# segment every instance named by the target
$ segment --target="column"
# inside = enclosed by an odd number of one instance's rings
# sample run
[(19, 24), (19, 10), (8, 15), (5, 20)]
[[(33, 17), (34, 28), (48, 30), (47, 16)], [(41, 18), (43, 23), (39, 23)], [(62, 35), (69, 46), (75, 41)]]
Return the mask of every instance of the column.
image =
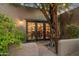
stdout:
[(46, 23), (44, 21), (43, 26), (43, 38), (45, 41), (46, 37)]
[(26, 43), (28, 40), (28, 23), (26, 19)]
[(38, 40), (37, 37), (36, 32), (37, 34), (37, 22), (35, 22), (35, 40), (37, 41)]

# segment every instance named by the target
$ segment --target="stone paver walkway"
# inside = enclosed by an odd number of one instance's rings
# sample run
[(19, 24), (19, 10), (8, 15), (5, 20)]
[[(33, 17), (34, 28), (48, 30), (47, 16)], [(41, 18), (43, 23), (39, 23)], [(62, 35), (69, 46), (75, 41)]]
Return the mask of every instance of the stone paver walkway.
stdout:
[(40, 44), (38, 45), (39, 49), (39, 55), (42, 56), (56, 56), (56, 54), (51, 51), (46, 47)]
[(8, 51), (10, 51), (9, 54), (9, 55), (16, 56), (53, 56), (57, 55), (52, 52), (46, 47), (40, 44), (38, 44), (34, 42), (35, 43), (28, 43), (22, 44), (20, 48), (18, 48), (10, 47), (12, 48)]

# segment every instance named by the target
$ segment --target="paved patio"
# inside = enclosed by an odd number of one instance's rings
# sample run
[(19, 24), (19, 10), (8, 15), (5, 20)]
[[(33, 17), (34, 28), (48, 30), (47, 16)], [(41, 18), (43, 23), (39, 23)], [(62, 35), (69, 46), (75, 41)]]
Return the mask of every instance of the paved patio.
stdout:
[[(17, 47), (11, 46), (9, 51), (9, 55), (14, 56), (56, 56), (56, 54), (54, 52), (54, 48), (51, 48), (45, 45), (49, 43), (47, 40), (47, 42), (45, 41), (46, 42), (41, 41), (39, 42), (34, 42), (22, 44), (21, 46), (16, 48)], [(59, 56), (79, 56), (79, 39), (66, 39), (64, 40), (60, 40), (59, 42), (58, 55)]]
[(56, 54), (47, 48), (47, 47), (40, 44), (38, 45), (39, 49), (39, 55), (42, 56), (56, 56)]
[(9, 55), (16, 56), (55, 56), (56, 54), (51, 51), (45, 46), (41, 44), (39, 44), (35, 42), (31, 43), (33, 42), (29, 43), (26, 43), (21, 45), (21, 47), (17, 48), (15, 48), (11, 47), (9, 54)]

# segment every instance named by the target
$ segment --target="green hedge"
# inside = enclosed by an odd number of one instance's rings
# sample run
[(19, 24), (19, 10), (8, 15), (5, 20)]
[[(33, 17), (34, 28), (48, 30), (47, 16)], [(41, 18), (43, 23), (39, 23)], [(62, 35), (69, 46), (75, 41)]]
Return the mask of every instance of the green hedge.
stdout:
[(68, 37), (71, 38), (79, 38), (79, 27), (71, 25), (71, 27), (70, 25), (67, 29)]
[(5, 15), (1, 14), (0, 15), (0, 55), (8, 55), (8, 48), (10, 44), (16, 44), (16, 45), (21, 43), (24, 39), (24, 33), (19, 30), (15, 27), (15, 25), (14, 21), (11, 21), (13, 20), (9, 17)]

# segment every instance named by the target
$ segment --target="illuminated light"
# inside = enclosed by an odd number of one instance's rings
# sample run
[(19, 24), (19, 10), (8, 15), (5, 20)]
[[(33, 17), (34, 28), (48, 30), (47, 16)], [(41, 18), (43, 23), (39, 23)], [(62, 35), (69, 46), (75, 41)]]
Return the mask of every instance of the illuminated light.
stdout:
[(23, 23), (23, 21), (20, 21), (20, 25), (24, 24)]
[(20, 27), (18, 26), (22, 26), (26, 23), (23, 23), (26, 21), (18, 19), (17, 18), (16, 25), (16, 26)]

